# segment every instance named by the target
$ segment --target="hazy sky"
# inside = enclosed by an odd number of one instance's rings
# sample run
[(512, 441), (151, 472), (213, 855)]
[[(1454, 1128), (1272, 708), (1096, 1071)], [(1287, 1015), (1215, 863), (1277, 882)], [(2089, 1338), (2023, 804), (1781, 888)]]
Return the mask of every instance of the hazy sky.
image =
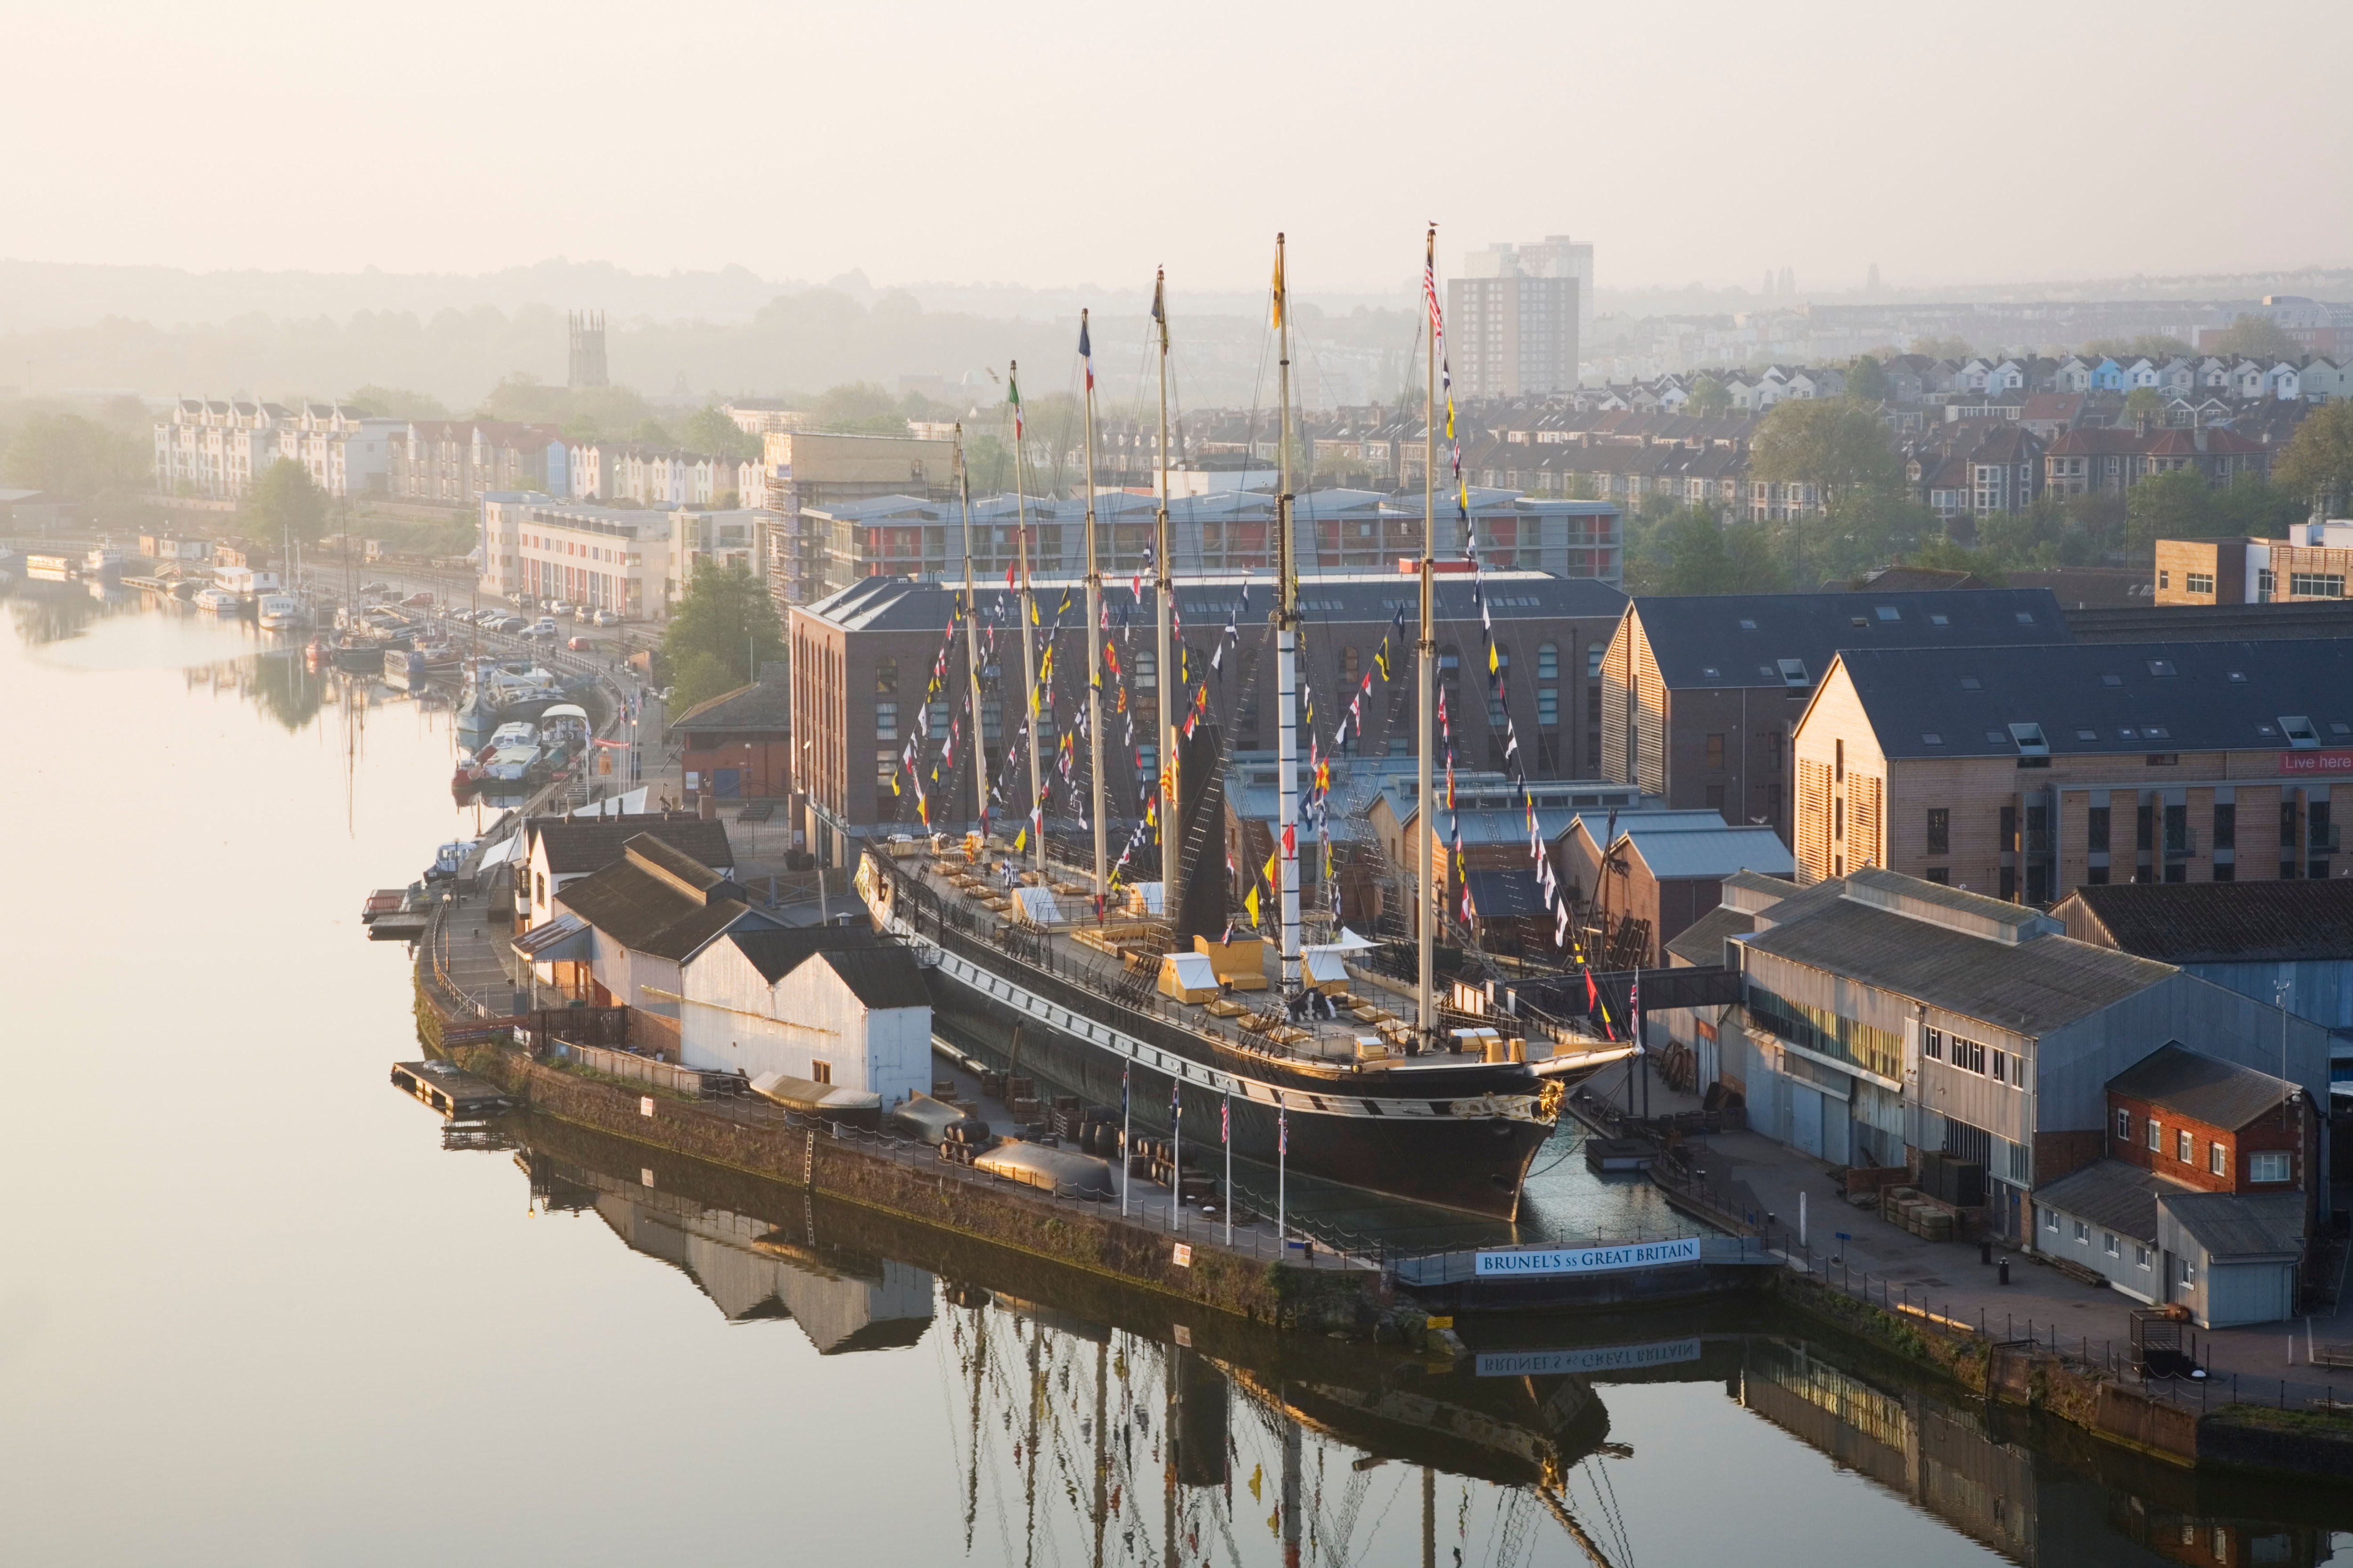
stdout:
[(1165, 262), (1180, 286), (1247, 286), (1264, 279), (1274, 230), (1289, 229), (1300, 289), (1386, 287), (1415, 271), (1422, 222), (1440, 221), (1442, 265), (1487, 242), (1567, 232), (1596, 241), (1602, 284), (1755, 283), (1767, 267), (1794, 266), (1801, 288), (1851, 287), (1875, 260), (1890, 283), (2230, 270), (2353, 260), (2353, 130), (2338, 80), (2353, 43), (2347, 0), (2000, 4), (1519, 4), (858, 5), (404, 2), (401, 5), (13, 0), (0, 8), (12, 66), (0, 131), (16, 153), (0, 218), (0, 256), (222, 268), (478, 271), (561, 255), (654, 271), (738, 262), (769, 277), (1124, 283)]

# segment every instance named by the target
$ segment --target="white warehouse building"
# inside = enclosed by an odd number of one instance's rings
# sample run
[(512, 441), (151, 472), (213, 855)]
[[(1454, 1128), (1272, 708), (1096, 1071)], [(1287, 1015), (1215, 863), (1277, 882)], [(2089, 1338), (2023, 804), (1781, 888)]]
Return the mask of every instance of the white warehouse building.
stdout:
[(863, 928), (818, 927), (733, 932), (695, 954), (681, 969), (681, 1058), (683, 1065), (706, 1070), (739, 1070), (754, 1080), (777, 1073), (875, 1095), (885, 1110), (931, 1086), (931, 1010), (921, 971), (906, 948), (882, 943)]

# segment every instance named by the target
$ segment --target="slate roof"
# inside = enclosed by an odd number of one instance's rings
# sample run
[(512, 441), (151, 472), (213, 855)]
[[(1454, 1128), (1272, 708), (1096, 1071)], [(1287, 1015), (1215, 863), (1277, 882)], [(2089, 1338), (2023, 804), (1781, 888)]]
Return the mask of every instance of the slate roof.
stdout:
[(2294, 1257), (2302, 1254), (2305, 1201), (2297, 1192), (2257, 1194), (2189, 1192), (2164, 1194), (2164, 1209), (2215, 1259), (2272, 1256)]
[(706, 822), (681, 815), (641, 815), (587, 818), (537, 818), (529, 826), (545, 847), (551, 873), (573, 875), (595, 871), (623, 858), (623, 846), (634, 837), (649, 835), (705, 867), (732, 868), (734, 857), (723, 823)]
[(747, 684), (701, 702), (670, 721), (670, 731), (771, 731), (788, 733), (790, 722), (790, 685), (786, 679), (762, 680)]
[(1778, 661), (1801, 660), (1807, 683), (1820, 681), (1838, 649), (1851, 647), (1918, 647), (1946, 658), (1953, 648), (1999, 644), (2031, 645), (2073, 641), (2056, 601), (2046, 589), (1981, 589), (1919, 592), (1854, 592), (1641, 597), (1630, 605), (1668, 689), (1788, 688)]
[(2104, 1159), (2035, 1189), (2033, 1202), (2154, 1246), (2158, 1234), (2157, 1202), (2160, 1194), (2185, 1193), (2194, 1190), (2136, 1165), (2115, 1159)]
[[(641, 835), (629, 844), (630, 855), (562, 889), (555, 900), (596, 928), (600, 934), (633, 951), (680, 963), (742, 921), (761, 926), (780, 923), (749, 907), (735, 886), (710, 869)], [(650, 867), (672, 869), (681, 859), (701, 886), (691, 891)]]
[[(1842, 885), (1831, 878), (1776, 906), (1770, 928), (1748, 939), (1749, 952), (1773, 954), (1964, 1016), (2032, 1035), (2047, 1032), (2130, 997), (2179, 972), (2172, 967), (2052, 934), (2012, 945), (1969, 935), (1822, 891)], [(1810, 910), (1806, 893), (1824, 899)]]
[(2175, 964), (2325, 961), (2353, 962), (2353, 879), (2232, 882), (2116, 884), (2079, 888), (2070, 898), (2080, 902), (2094, 925), (2119, 950)]
[(1893, 758), (2020, 756), (2012, 724), (2035, 724), (2052, 755), (2143, 755), (2149, 752), (2290, 750), (2279, 721), (2283, 716), (2309, 717), (2322, 747), (2353, 746), (2353, 639), (2115, 643), (2054, 646), (1844, 650), (1840, 657), (1883, 752)]
[(771, 986), (818, 952), (871, 948), (880, 940), (871, 926), (817, 926), (737, 931), (728, 938)]
[(1655, 879), (1718, 879), (1743, 870), (1795, 874), (1793, 855), (1769, 826), (1726, 826), (1712, 831), (1654, 831), (1640, 828), (1620, 837), (1631, 845)]
[(828, 964), (863, 1005), (873, 1009), (893, 1009), (929, 1005), (922, 973), (910, 951), (895, 944), (880, 944), (860, 950), (831, 950), (817, 954), (818, 959)]
[[(853, 631), (944, 630), (955, 590), (945, 584), (900, 577), (867, 577), (802, 611)], [(1628, 602), (1622, 591), (1597, 579), (1564, 578), (1530, 571), (1487, 572), (1482, 581), (1494, 620), (1581, 618), (1616, 619)], [(1416, 579), (1396, 572), (1354, 571), (1327, 573), (1303, 572), (1300, 583), (1300, 609), (1312, 636), (1322, 623), (1388, 623), (1403, 607), (1410, 624), (1419, 608)], [(1229, 614), (1240, 616), (1244, 576), (1237, 572), (1180, 579), (1176, 586), (1177, 607), (1189, 634), (1222, 627)], [(1467, 574), (1447, 574), (1437, 582), (1434, 608), (1441, 643), (1475, 637), (1480, 616)], [(1102, 598), (1115, 626), (1124, 614), (1147, 626), (1156, 591), (1148, 585), (1139, 600), (1129, 582), (1104, 582)], [(1271, 576), (1260, 573), (1249, 580), (1249, 620), (1259, 625), (1274, 604)], [(1079, 593), (1076, 580), (1036, 578), (1041, 615), (1050, 616), (1064, 588)], [(1011, 595), (1002, 586), (976, 588), (976, 597), (984, 616), (994, 616)]]
[(2108, 1080), (2109, 1092), (2144, 1102), (2211, 1126), (2235, 1131), (2281, 1104), (2294, 1086), (2270, 1075), (2193, 1051), (2177, 1042), (2169, 1042)]

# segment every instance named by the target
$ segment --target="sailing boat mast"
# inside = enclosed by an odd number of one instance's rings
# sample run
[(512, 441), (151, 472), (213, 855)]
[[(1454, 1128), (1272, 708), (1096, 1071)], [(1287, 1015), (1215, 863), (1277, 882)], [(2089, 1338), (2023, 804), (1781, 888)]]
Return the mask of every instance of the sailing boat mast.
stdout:
[(1029, 709), (1025, 722), (1031, 810), (1026, 828), (1032, 839), (1037, 868), (1043, 876), (1047, 863), (1042, 812), (1039, 807), (1044, 787), (1039, 762), (1038, 727), (1039, 711), (1034, 631), (1037, 622), (1027, 544), (1026, 491), (1022, 479), (1024, 425), (1018, 385), (1018, 362), (1008, 361), (1008, 399), (1014, 410), (1013, 479), (1017, 500), (1017, 546), (1020, 586), (1018, 616), (1023, 659), (1024, 700)]
[(1172, 663), (1173, 548), (1169, 513), (1169, 439), (1167, 408), (1167, 362), (1169, 344), (1163, 268), (1156, 273), (1153, 311), (1158, 336), (1159, 500), (1155, 522), (1155, 704), (1160, 731), (1158, 786), (1164, 911), (1174, 913), (1177, 820), (1177, 710), (1173, 699), (1178, 689), (1176, 668)]
[(959, 422), (955, 425), (954, 455), (960, 492), (965, 566), (964, 607), (967, 634), (967, 657), (970, 695), (969, 714), (974, 724), (969, 741), (976, 790), (976, 828), (985, 845), (987, 837), (989, 778), (982, 718), (981, 669), (977, 627), (978, 615), (973, 572), (973, 538), (970, 515), (969, 479)]
[(1087, 721), (1090, 747), (1091, 804), (1092, 821), (1094, 892), (1099, 902), (1108, 892), (1104, 808), (1101, 699), (1101, 575), (1097, 540), (1094, 471), (1094, 386), (1087, 310), (1082, 308), (1080, 348), (1084, 367), (1084, 473), (1086, 488), (1084, 538), (1086, 570), (1084, 581), (1088, 646)]
[(1279, 453), (1277, 632), (1279, 720), (1278, 748), (1279, 805), (1276, 849), (1280, 863), (1282, 984), (1287, 1000), (1298, 996), (1301, 975), (1300, 895), (1295, 829), (1299, 810), (1296, 650), (1297, 616), (1290, 458), (1290, 365), (1283, 236), (1279, 233), (1272, 290), (1273, 324), (1279, 333)]
[(1434, 1048), (1436, 1031), (1434, 994), (1435, 845), (1436, 815), (1432, 776), (1436, 661), (1434, 626), (1435, 441), (1438, 349), (1434, 263), (1435, 223), (1426, 234), (1425, 270), (1427, 368), (1425, 433), (1425, 527), (1419, 573), (1419, 637), (1416, 663), (1418, 838), (1419, 882), (1417, 1019), (1418, 1043), (1422, 1049)]

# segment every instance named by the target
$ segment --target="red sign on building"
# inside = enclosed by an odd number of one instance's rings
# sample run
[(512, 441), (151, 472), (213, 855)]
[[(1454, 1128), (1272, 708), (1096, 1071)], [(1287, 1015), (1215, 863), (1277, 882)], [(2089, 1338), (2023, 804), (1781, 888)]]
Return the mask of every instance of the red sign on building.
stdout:
[(2316, 751), (2285, 752), (2278, 756), (2278, 773), (2284, 775), (2353, 775), (2353, 751), (2344, 750)]

